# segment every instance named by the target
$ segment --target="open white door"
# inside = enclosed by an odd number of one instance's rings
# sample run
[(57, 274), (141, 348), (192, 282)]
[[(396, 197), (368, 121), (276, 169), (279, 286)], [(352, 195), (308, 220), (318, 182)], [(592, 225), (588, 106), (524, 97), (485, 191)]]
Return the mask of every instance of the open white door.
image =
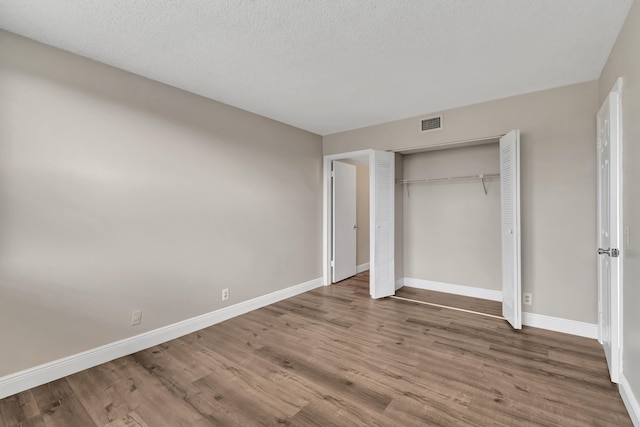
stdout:
[(332, 283), (343, 280), (356, 274), (356, 243), (356, 166), (339, 161), (333, 161), (332, 185), (333, 189), (333, 206), (332, 240), (333, 244), (332, 255)]
[(513, 130), (500, 139), (501, 208), (502, 264), (502, 308), (504, 318), (516, 329), (522, 329), (521, 280), (521, 255), (520, 202), (520, 135), (519, 130)]
[(395, 197), (394, 193), (395, 187), (395, 154), (391, 152), (374, 151), (370, 157), (370, 219), (371, 232), (370, 253), (370, 293), (373, 298), (381, 298), (395, 294), (394, 234), (395, 221), (394, 216), (395, 209), (394, 205)]
[(620, 113), (619, 91), (621, 86), (620, 81), (608, 96), (597, 115), (597, 144), (598, 178), (597, 186), (598, 198), (598, 213), (597, 217), (598, 227), (598, 259), (599, 311), (600, 340), (603, 345), (612, 382), (618, 382), (621, 365), (621, 310), (620, 297), (621, 283), (619, 249), (620, 245)]

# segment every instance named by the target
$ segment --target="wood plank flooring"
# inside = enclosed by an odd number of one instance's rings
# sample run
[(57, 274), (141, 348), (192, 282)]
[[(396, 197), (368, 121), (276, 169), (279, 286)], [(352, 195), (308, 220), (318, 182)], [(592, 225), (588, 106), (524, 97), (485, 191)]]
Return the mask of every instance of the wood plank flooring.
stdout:
[(396, 296), (431, 303), (459, 308), (466, 310), (497, 316), (502, 316), (502, 306), (501, 302), (464, 296), (454, 295), (446, 293), (415, 288), (403, 287), (396, 292)]
[(368, 295), (368, 278), (366, 273), (333, 286), (321, 288), (255, 311), (192, 334), (0, 400), (0, 425), (4, 427), (25, 426), (106, 426), (110, 427), (157, 426), (345, 426), (632, 426), (615, 385), (609, 382), (602, 348), (596, 341), (532, 328), (515, 333), (504, 321), (395, 299), (371, 300)]

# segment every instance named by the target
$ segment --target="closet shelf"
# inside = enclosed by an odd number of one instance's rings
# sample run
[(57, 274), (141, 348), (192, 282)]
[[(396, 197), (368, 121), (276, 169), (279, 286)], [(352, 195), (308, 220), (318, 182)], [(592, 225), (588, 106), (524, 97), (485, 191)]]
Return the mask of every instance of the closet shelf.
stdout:
[(402, 179), (398, 181), (399, 184), (403, 184), (407, 190), (407, 193), (410, 199), (409, 190), (407, 184), (424, 184), (456, 182), (466, 182), (481, 181), (484, 189), (485, 195), (487, 194), (487, 188), (485, 182), (487, 180), (495, 179), (500, 177), (500, 173), (492, 173), (490, 174), (483, 174), (460, 176), (444, 177), (436, 178), (414, 179), (410, 180), (406, 179)]

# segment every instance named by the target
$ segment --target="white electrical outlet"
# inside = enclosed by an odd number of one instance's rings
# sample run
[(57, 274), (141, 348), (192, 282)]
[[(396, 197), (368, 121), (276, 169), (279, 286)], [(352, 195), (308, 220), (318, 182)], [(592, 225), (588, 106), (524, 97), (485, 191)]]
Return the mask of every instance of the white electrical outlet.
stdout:
[(142, 320), (142, 311), (140, 310), (136, 310), (132, 312), (131, 319), (131, 324), (132, 326), (141, 324)]
[(225, 301), (229, 299), (229, 290), (230, 289), (226, 288), (222, 290), (222, 301)]
[(528, 305), (532, 305), (532, 293), (523, 293), (523, 304)]

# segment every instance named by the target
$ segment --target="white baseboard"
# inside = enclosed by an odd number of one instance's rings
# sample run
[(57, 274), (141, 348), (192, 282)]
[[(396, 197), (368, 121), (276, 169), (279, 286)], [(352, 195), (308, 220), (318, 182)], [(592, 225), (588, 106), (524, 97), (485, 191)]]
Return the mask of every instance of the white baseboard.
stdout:
[(636, 427), (640, 427), (640, 404), (623, 372), (620, 375), (619, 390), (620, 394), (629, 414), (633, 424)]
[(467, 286), (446, 283), (413, 278), (404, 277), (404, 286), (409, 287), (423, 289), (460, 295), (496, 301), (502, 301), (502, 292), (498, 290), (492, 290)]
[(232, 318), (322, 286), (322, 277), (290, 287), (186, 320), (80, 353), (5, 376), (0, 378), (0, 399), (72, 374), (145, 349), (194, 332)]
[(404, 278), (399, 278), (401, 279), (396, 280), (395, 285), (395, 289), (396, 291), (404, 286)]
[(542, 315), (533, 313), (523, 312), (522, 315), (522, 321), (523, 325), (570, 334), (583, 337), (597, 339), (598, 335), (598, 325), (590, 323)]
[(368, 270), (370, 269), (370, 263), (368, 262), (358, 265), (357, 264), (356, 271), (357, 274)]

